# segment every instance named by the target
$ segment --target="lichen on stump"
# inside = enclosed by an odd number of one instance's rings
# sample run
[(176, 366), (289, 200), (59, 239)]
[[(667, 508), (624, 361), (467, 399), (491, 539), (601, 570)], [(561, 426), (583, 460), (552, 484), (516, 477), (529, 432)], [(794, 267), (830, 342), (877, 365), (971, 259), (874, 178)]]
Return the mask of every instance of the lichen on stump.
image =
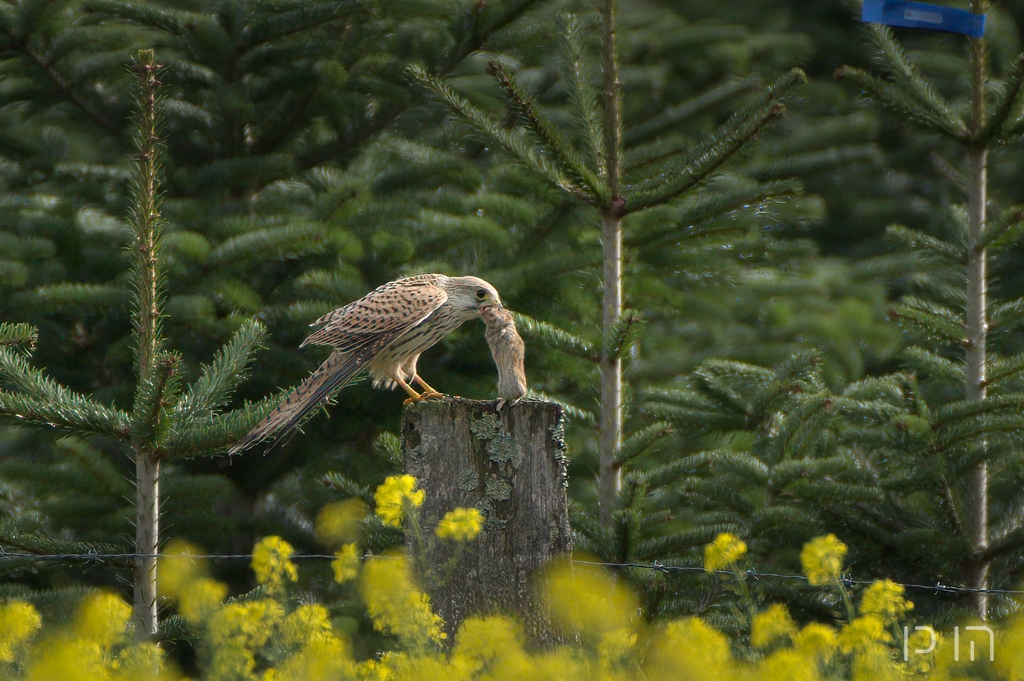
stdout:
[[(444, 617), (450, 641), (464, 618), (500, 612), (514, 615), (526, 628), (528, 637), (537, 642), (548, 639), (542, 608), (536, 601), (534, 579), (537, 569), (555, 557), (569, 552), (571, 545), (566, 492), (567, 478), (562, 409), (558, 404), (528, 399), (496, 411), (497, 403), (454, 398), (418, 402), (406, 408), (402, 428), (405, 471), (418, 479), (418, 487), (426, 492), (426, 499), (419, 512), (427, 549), (420, 577), (437, 613)], [(439, 540), (432, 532), (444, 514), (458, 507), (476, 507), (486, 516), (483, 531), (475, 540), (464, 545), (456, 563), (450, 563), (457, 550), (455, 542)]]

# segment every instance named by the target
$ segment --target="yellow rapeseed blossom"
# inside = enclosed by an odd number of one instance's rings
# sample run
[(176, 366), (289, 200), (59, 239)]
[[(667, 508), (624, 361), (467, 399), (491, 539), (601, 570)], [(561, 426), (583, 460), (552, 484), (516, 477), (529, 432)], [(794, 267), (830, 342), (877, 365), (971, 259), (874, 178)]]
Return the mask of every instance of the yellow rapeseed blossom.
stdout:
[(728, 638), (697, 617), (689, 617), (669, 623), (654, 641), (645, 662), (645, 679), (686, 679), (690, 681), (718, 681), (731, 678), (732, 659), (730, 654)]
[(273, 681), (337, 681), (341, 679), (350, 679), (354, 677), (355, 666), (348, 648), (343, 641), (331, 635), (310, 642), (297, 653), (287, 658), (274, 669)]
[(425, 492), (421, 490), (415, 490), (416, 480), (413, 476), (407, 475), (389, 476), (377, 489), (374, 496), (376, 505), (376, 513), (385, 525), (400, 528), (404, 517), (406, 503), (414, 509), (422, 505), (425, 498)]
[(264, 585), (273, 593), (282, 590), (285, 581), (297, 581), (297, 569), (290, 559), (294, 549), (286, 541), (276, 536), (269, 536), (260, 540), (254, 547), (251, 565), (259, 584)]
[(759, 666), (760, 678), (766, 681), (816, 681), (820, 678), (818, 672), (818, 663), (816, 659), (810, 658), (791, 648), (784, 648), (776, 651), (761, 661)]
[(838, 643), (841, 650), (845, 653), (867, 650), (875, 644), (889, 642), (893, 638), (885, 630), (885, 624), (880, 618), (874, 615), (866, 615), (857, 618), (843, 627), (839, 634)]
[(0, 662), (12, 662), (21, 648), (28, 640), (41, 626), (41, 618), (37, 610), (28, 602), (17, 600), (13, 600), (0, 605)]
[(838, 578), (842, 569), (843, 559), (848, 549), (833, 533), (829, 535), (815, 538), (804, 545), (800, 557), (804, 573), (807, 577), (810, 584), (816, 586), (825, 585)]
[(265, 644), (284, 614), (281, 606), (270, 598), (255, 601), (234, 603), (223, 606), (207, 619), (207, 647), (210, 653), (207, 670), (207, 680), (214, 681), (252, 678), (256, 665), (255, 652)]
[[(1024, 655), (1018, 652), (1024, 651), (1024, 615), (1018, 614), (1011, 618), (1000, 629), (997, 644), (997, 653), (994, 665), (1000, 671), (1009, 679), (1016, 681), (1024, 680)], [(930, 643), (930, 639), (917, 642), (915, 649), (926, 649)], [(1017, 654), (1008, 655), (998, 654), (998, 651), (1018, 651)], [(924, 631), (917, 631), (911, 638), (911, 644), (915, 642), (914, 636), (927, 633)]]
[(820, 657), (827, 660), (834, 652), (837, 642), (837, 632), (833, 627), (819, 623), (813, 622), (808, 624), (794, 636), (794, 645), (803, 654)]
[(357, 538), (359, 526), (368, 513), (367, 505), (361, 499), (350, 499), (345, 501), (333, 502), (325, 505), (318, 514), (315, 524), (315, 531), (318, 542), (332, 548), (353, 541)]
[(112, 681), (103, 649), (96, 643), (68, 636), (47, 637), (31, 650), (24, 681)]
[(161, 595), (177, 601), (187, 584), (206, 575), (207, 571), (204, 560), (194, 557), (203, 553), (199, 547), (179, 539), (175, 539), (167, 543), (158, 562), (158, 590)]
[(290, 647), (300, 646), (313, 641), (326, 641), (334, 637), (328, 611), (324, 606), (315, 604), (304, 604), (286, 616), (281, 626), (280, 644)]
[(507, 616), (469, 617), (461, 625), (456, 635), (453, 659), (459, 658), (460, 666), (464, 667), (472, 674), (498, 660), (523, 653), (523, 637), (519, 624)]
[[(908, 656), (907, 663), (911, 671), (918, 674), (926, 674), (932, 671), (936, 664), (937, 655), (933, 654), (944, 642), (942, 635), (938, 632), (925, 630), (912, 630), (905, 645)], [(1017, 655), (997, 656), (995, 666), (1000, 667), (999, 663), (1008, 661), (1017, 666), (1017, 671), (1008, 673), (1006, 678), (1015, 680), (1024, 679), (1024, 657)], [(1002, 628), (1000, 632), (1001, 643), (1005, 646), (1010, 642), (1010, 646), (1001, 649), (1018, 651), (1023, 649), (1013, 643), (1024, 644), (1024, 639), (1014, 643), (1001, 638), (1007, 633), (1007, 628)], [(925, 653), (917, 653), (918, 650), (929, 651)]]
[(401, 638), (408, 648), (421, 649), (429, 645), (437, 645), (448, 636), (443, 630), (443, 621), (431, 610), (429, 597), (415, 587), (406, 558), (398, 553), (390, 556), (370, 561), (363, 566), (360, 582), (360, 589), (367, 611), (377, 630), (387, 634), (395, 634)]
[(435, 532), (439, 538), (462, 542), (474, 540), (482, 529), (484, 518), (482, 513), (477, 508), (456, 508), (446, 514), (437, 525)]
[(903, 598), (904, 587), (887, 579), (874, 582), (865, 592), (860, 602), (860, 615), (876, 615), (887, 624), (897, 621), (914, 607), (913, 603)]
[(729, 567), (747, 553), (747, 548), (745, 543), (737, 537), (729, 533), (720, 533), (713, 542), (706, 545), (704, 565), (706, 571), (711, 572)]
[(78, 638), (89, 640), (104, 648), (108, 648), (126, 637), (128, 624), (131, 614), (131, 607), (116, 594), (104, 592), (87, 596), (79, 606), (74, 618), (73, 631)]
[(335, 559), (330, 563), (333, 569), (335, 582), (344, 583), (357, 578), (361, 562), (356, 543), (351, 543), (343, 546), (340, 550), (335, 553)]
[(786, 639), (787, 643), (796, 634), (797, 630), (796, 625), (785, 606), (781, 604), (773, 604), (764, 611), (757, 614), (753, 620), (751, 632), (751, 644), (758, 648), (766, 648), (781, 639)]
[(203, 621), (217, 609), (228, 594), (228, 586), (207, 577), (202, 577), (187, 583), (178, 595), (178, 611), (185, 618), (193, 623)]
[(577, 631), (589, 644), (596, 644), (611, 632), (621, 630), (633, 630), (638, 613), (638, 605), (635, 595), (613, 576), (597, 567), (563, 560), (554, 563), (545, 570), (543, 582), (543, 591), (553, 622), (572, 633)]

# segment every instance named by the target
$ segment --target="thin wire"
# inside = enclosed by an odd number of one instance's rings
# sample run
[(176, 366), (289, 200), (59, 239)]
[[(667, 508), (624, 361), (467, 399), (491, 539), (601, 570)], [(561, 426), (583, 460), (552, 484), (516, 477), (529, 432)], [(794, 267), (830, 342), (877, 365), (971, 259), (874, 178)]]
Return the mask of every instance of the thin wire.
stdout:
[[(967, 587), (937, 583), (933, 585), (916, 584), (893, 582), (905, 588), (924, 590), (942, 593), (978, 593), (1008, 595), (1024, 595), (1024, 591), (1018, 590)], [(653, 564), (635, 563), (612, 563), (593, 561), (573, 560), (573, 563), (615, 568), (637, 568), (668, 573), (675, 572), (706, 572), (703, 567), (666, 565), (659, 562)], [(756, 580), (765, 578), (809, 581), (805, 575), (785, 574), (758, 571), (752, 568), (743, 573)], [(841, 577), (842, 583), (847, 586), (873, 584), (875, 580), (865, 580), (848, 577)], [(724, 576), (734, 576), (733, 572), (726, 570), (717, 570), (713, 573)]]
[[(55, 553), (51, 554), (11, 553), (0, 547), (0, 560), (15, 560), (67, 562), (98, 562), (155, 558), (184, 558), (214, 560), (252, 560), (252, 554), (203, 554), (181, 553), (172, 554), (114, 553), (89, 552), (85, 553)], [(938, 583), (932, 585), (894, 582), (905, 588), (952, 594), (1024, 595), (1024, 591), (1018, 590), (968, 587)], [(573, 560), (573, 564), (588, 565), (619, 569), (629, 568), (649, 570), (666, 573), (706, 572), (704, 567), (668, 565), (656, 561), (652, 564), (640, 563), (617, 563), (581, 560)], [(764, 572), (751, 568), (743, 573), (754, 580), (777, 579), (809, 581), (805, 575)], [(338, 557), (333, 554), (291, 554), (290, 560), (334, 560)], [(863, 580), (845, 576), (840, 579), (845, 586), (871, 585), (876, 580)], [(715, 575), (734, 576), (733, 572), (726, 570), (715, 570)], [(365, 558), (383, 558), (369, 554)]]

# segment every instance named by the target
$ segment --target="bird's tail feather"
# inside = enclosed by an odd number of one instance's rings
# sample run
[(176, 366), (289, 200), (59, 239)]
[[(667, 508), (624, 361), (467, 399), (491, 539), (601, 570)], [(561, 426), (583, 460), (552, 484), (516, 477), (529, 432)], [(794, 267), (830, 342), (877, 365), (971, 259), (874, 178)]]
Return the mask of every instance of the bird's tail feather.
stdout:
[(236, 454), (273, 436), (273, 440), (268, 447), (268, 451), (280, 443), (301, 423), (306, 416), (334, 393), (349, 383), (362, 368), (366, 359), (362, 353), (354, 354), (335, 351), (269, 415), (229, 450), (229, 454)]

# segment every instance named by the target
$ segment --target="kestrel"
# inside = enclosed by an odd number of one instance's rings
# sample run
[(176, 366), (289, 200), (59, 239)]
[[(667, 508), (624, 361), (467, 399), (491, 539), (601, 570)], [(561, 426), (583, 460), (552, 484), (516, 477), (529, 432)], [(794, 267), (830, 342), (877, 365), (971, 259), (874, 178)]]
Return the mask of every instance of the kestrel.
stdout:
[[(442, 396), (417, 374), (417, 362), (420, 355), (466, 321), (481, 317), (481, 306), (500, 306), (500, 297), (492, 285), (477, 277), (449, 277), (439, 274), (425, 274), (395, 280), (379, 287), (362, 298), (323, 316), (310, 326), (320, 326), (300, 345), (327, 345), (335, 348), (326, 361), (289, 395), (272, 413), (229, 450), (232, 455), (274, 435), (274, 445), (295, 428), (315, 408), (354, 379), (364, 368), (372, 379), (374, 387), (402, 387), (410, 396), (409, 401)], [(425, 391), (420, 394), (409, 385), (414, 382)]]
[(518, 333), (511, 312), (500, 305), (486, 305), (481, 307), (481, 315), (486, 327), (485, 335), (498, 371), (498, 403), (496, 410), (500, 411), (506, 402), (514, 404), (527, 394), (527, 383), (524, 367), (525, 345)]

